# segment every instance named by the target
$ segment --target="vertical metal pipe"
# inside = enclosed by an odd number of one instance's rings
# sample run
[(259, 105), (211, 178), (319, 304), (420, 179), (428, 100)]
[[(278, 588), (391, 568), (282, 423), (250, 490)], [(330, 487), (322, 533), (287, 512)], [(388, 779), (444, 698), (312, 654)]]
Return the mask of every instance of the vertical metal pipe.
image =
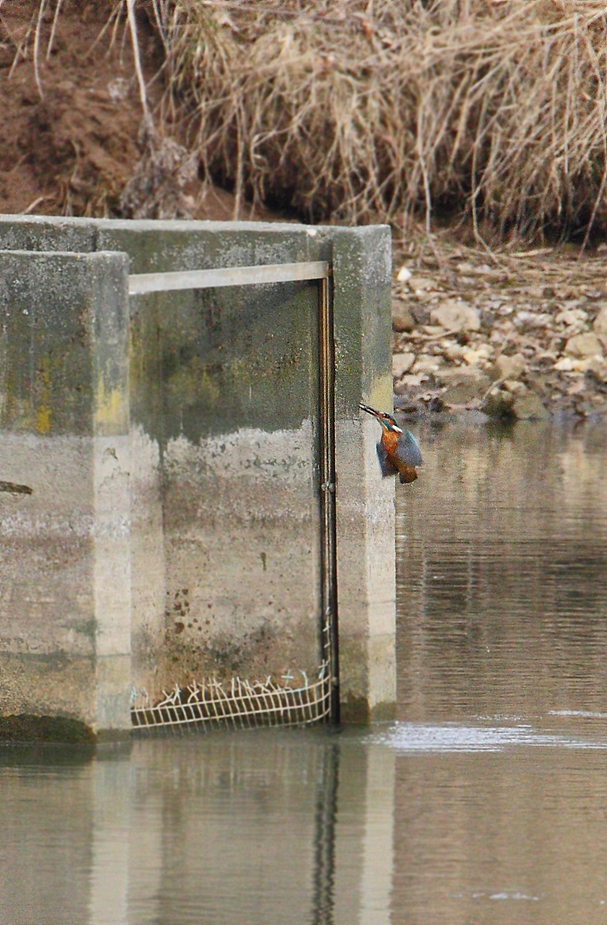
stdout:
[(322, 625), (321, 634), (324, 660), (328, 663), (329, 678), (330, 716), (332, 722), (338, 723), (340, 716), (337, 591), (336, 522), (335, 443), (335, 416), (334, 395), (335, 375), (332, 292), (331, 281), (329, 277), (320, 279), (319, 290), (320, 383), (321, 453), (322, 561)]

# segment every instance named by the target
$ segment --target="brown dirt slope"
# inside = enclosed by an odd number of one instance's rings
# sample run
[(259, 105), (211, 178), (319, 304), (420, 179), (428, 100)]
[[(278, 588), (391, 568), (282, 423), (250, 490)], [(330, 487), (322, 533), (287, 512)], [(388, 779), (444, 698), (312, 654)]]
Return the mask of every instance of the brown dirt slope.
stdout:
[(52, 11), (42, 18), (35, 56), (34, 39), (39, 3), (28, 1), (1, 6), (0, 15), (0, 210), (5, 213), (34, 212), (40, 214), (111, 215), (139, 156), (137, 138), (141, 110), (133, 79), (132, 53), (129, 43), (116, 36), (112, 47), (110, 29), (99, 39), (102, 28), (108, 24), (108, 6), (67, 4), (57, 21), (51, 45)]
[[(155, 115), (157, 127), (163, 124), (152, 153), (142, 130), (143, 114), (136, 80), (130, 36), (124, 16), (117, 15), (123, 5), (103, 0), (64, 0), (55, 18), (56, 4), (47, 4), (41, 18), (39, 0), (0, 3), (0, 212), (107, 217), (187, 217), (223, 220), (235, 217), (233, 196), (200, 182), (195, 165), (183, 170), (189, 153), (179, 145), (179, 127)], [(156, 114), (163, 95), (162, 55), (159, 42), (142, 11), (137, 15), (140, 53), (151, 108)], [(240, 217), (273, 218), (268, 212), (244, 208)], [(167, 129), (177, 140), (163, 137)]]

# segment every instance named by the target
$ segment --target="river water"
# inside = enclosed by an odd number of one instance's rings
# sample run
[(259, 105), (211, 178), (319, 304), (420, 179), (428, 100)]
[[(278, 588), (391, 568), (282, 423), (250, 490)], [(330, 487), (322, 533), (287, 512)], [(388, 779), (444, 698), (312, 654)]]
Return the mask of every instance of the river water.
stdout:
[(607, 439), (602, 424), (575, 428), (521, 423), (506, 431), (476, 424), (444, 424), (415, 429), (427, 460), (417, 484), (397, 487), (398, 639), (399, 698), (397, 722), (364, 728), (259, 730), (141, 739), (129, 747), (101, 747), (95, 756), (84, 748), (0, 748), (0, 925), (329, 925), (435, 925), (584, 924), (607, 921), (607, 491), (604, 467)]

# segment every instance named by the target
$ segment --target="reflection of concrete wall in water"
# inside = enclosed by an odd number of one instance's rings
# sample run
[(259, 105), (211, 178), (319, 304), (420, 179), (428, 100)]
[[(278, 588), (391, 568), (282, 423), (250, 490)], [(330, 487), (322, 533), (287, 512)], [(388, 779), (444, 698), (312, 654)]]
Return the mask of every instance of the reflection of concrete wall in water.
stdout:
[(393, 879), (396, 751), (387, 747), (313, 734), (213, 735), (202, 741), (187, 737), (133, 742), (132, 748), (108, 748), (100, 760), (91, 760), (90, 750), (71, 750), (59, 770), (38, 754), (27, 756), (27, 772), (18, 773), (25, 760), (20, 749), (15, 768), (0, 768), (2, 788), (2, 923), (53, 922), (127, 923), (196, 921), (214, 923), (318, 923), (387, 925), (391, 918)]
[(128, 727), (130, 685), (158, 694), (163, 687), (211, 672), (218, 677), (312, 676), (320, 664), (321, 548), (318, 286), (309, 282), (127, 297), (127, 273), (182, 271), (220, 266), (328, 260), (332, 266), (334, 295), (338, 593), (344, 717), (362, 719), (386, 713), (394, 702), (393, 483), (381, 481), (376, 463), (374, 422), (361, 421), (356, 407), (361, 394), (380, 407), (390, 402), (389, 234), (386, 229), (310, 229), (294, 226), (24, 219), (0, 221), (3, 278), (0, 356), (0, 477), (33, 485), (32, 496), (0, 495), (0, 528), (7, 539), (0, 596), (1, 713), (40, 712), (74, 716), (98, 730)]

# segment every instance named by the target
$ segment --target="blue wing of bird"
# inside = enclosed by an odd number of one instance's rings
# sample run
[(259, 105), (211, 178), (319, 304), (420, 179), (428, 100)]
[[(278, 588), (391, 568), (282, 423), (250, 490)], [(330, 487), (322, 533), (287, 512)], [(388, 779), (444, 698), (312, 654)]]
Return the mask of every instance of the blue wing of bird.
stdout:
[(418, 445), (413, 435), (408, 430), (404, 430), (403, 434), (400, 436), (397, 447), (397, 454), (400, 461), (406, 465), (416, 467), (422, 464), (422, 456)]

